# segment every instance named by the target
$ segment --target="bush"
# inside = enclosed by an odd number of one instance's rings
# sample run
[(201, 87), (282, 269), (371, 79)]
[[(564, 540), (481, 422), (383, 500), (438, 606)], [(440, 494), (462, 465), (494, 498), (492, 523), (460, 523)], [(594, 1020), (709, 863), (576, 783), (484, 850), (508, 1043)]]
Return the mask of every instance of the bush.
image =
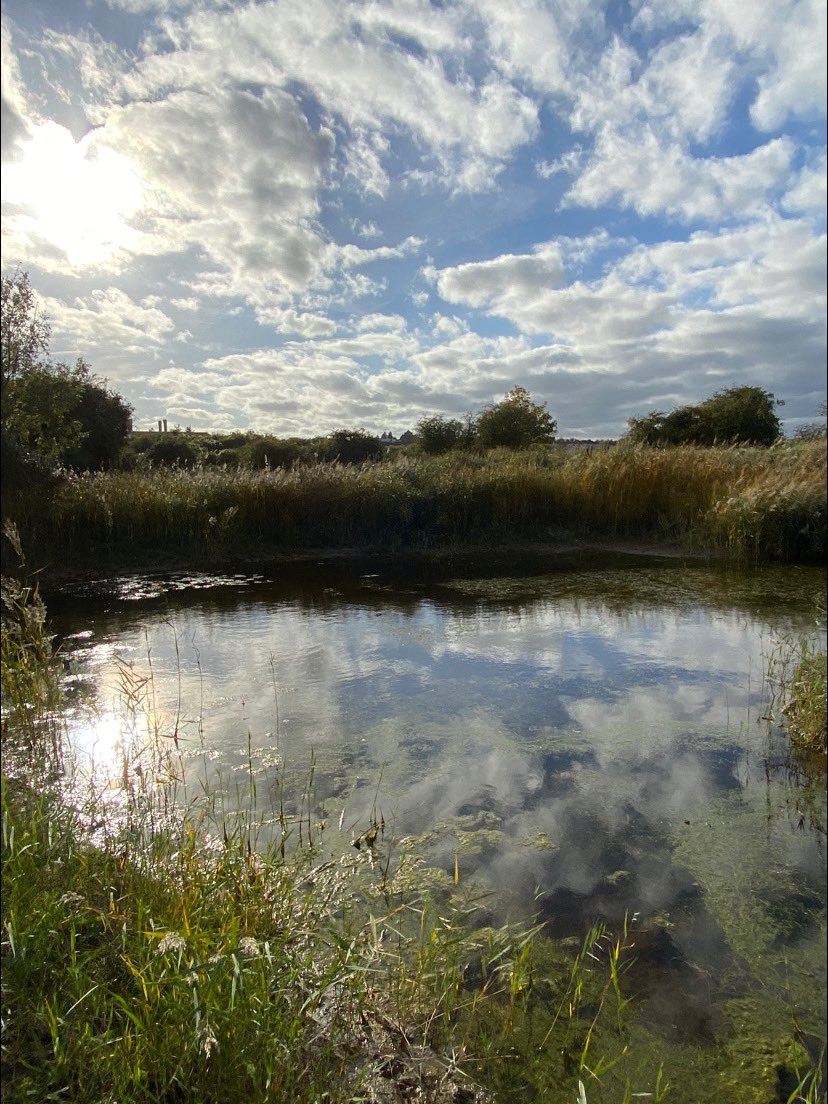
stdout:
[(358, 464), (368, 461), (380, 459), (383, 455), (383, 449), (379, 437), (366, 433), (363, 429), (353, 430), (342, 429), (334, 431), (327, 440), (322, 443), (322, 459), (331, 462), (339, 462), (345, 464)]
[(485, 410), (478, 418), (476, 427), (479, 444), (484, 448), (501, 447), (522, 449), (536, 443), (550, 443), (553, 439), (558, 426), (546, 409), (546, 404), (533, 403), (527, 390), (519, 385), (509, 391), (502, 402)]
[(282, 468), (288, 468), (304, 459), (306, 450), (297, 442), (268, 437), (259, 437), (250, 440), (238, 450), (239, 463), (243, 466), (255, 470)]
[(630, 419), (627, 437), (634, 444), (657, 445), (696, 445), (709, 446), (733, 443), (763, 445), (772, 445), (781, 436), (781, 425), (774, 408), (780, 404), (771, 393), (757, 387), (744, 386), (721, 391), (699, 404), (680, 407), (668, 413), (655, 411), (640, 419)]
[(468, 428), (463, 423), (456, 419), (449, 419), (439, 415), (424, 418), (416, 425), (416, 433), (420, 448), (425, 453), (429, 455), (439, 455), (466, 444), (469, 435)]
[(199, 458), (195, 448), (185, 439), (175, 434), (168, 435), (166, 434), (161, 436), (146, 449), (143, 454), (146, 460), (154, 466), (168, 466), (193, 467)]

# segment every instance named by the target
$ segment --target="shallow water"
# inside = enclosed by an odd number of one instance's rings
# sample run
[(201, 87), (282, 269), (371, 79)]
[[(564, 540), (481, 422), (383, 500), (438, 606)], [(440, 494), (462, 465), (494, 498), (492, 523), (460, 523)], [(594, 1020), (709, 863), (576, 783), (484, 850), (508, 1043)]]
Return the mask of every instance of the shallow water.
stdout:
[[(133, 579), (51, 600), (75, 703), (69, 730), (81, 763), (94, 762), (98, 782), (116, 801), (125, 763), (149, 771), (160, 744), (183, 774), (177, 797), (191, 802), (208, 789), (217, 820), (253, 803), (265, 821), (272, 809), (298, 810), (312, 770), (309, 804), (313, 817), (360, 833), (381, 817), (386, 840), (415, 835), (431, 863), (491, 890), (491, 916), (535, 910), (555, 938), (581, 937), (596, 917), (616, 927), (635, 914), (636, 960), (626, 976), (649, 1047), (687, 1072), (672, 1100), (705, 1100), (704, 1092), (723, 1090), (722, 1048), (768, 1049), (790, 1035), (792, 1011), (802, 1028), (800, 1044), (815, 1053), (825, 1033), (825, 779), (809, 782), (789, 760), (784, 739), (765, 721), (767, 659), (785, 637), (814, 632), (817, 602), (824, 593), (824, 572), (809, 568), (771, 567), (748, 571), (620, 557), (611, 562), (517, 565), (512, 576), (488, 577), (484, 567), (446, 565), (403, 579), (377, 570), (359, 575), (327, 564), (272, 581), (259, 577)], [(785, 1091), (785, 1061), (770, 1058), (762, 1076)], [(730, 1099), (775, 1099), (748, 1095), (739, 1081)], [(720, 1080), (700, 1089), (710, 1069)]]

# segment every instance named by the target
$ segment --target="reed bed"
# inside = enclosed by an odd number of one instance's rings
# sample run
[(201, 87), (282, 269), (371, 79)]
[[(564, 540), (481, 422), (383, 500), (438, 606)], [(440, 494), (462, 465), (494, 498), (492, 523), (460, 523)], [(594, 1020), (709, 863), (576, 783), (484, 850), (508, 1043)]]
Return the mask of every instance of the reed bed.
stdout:
[(360, 466), (317, 464), (259, 471), (211, 467), (192, 470), (161, 468), (148, 472), (119, 472), (63, 476), (47, 497), (13, 504), (25, 546), (39, 559), (139, 558), (147, 552), (176, 555), (234, 550), (238, 555), (322, 548), (425, 550), (472, 544), (495, 547), (511, 540), (548, 541), (567, 536), (681, 541), (701, 551), (723, 551), (738, 557), (802, 560), (824, 557), (826, 540), (826, 462), (824, 442), (789, 442), (770, 449), (681, 447), (669, 449), (621, 446), (591, 453), (544, 449), (516, 452), (498, 450), (482, 455), (460, 452), (441, 457), (401, 456)]

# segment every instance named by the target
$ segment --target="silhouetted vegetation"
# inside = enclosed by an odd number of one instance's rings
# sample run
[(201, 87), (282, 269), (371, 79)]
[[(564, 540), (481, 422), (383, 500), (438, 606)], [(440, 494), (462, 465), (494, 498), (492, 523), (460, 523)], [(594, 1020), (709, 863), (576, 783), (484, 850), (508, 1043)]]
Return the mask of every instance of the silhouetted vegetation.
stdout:
[(721, 391), (699, 404), (680, 407), (669, 413), (657, 411), (639, 419), (630, 419), (628, 437), (633, 443), (649, 445), (697, 445), (708, 446), (734, 444), (772, 445), (781, 435), (781, 425), (775, 409), (781, 403), (769, 392), (757, 387), (742, 386)]
[(49, 322), (38, 314), (35, 298), (26, 272), (2, 280), (2, 443), (4, 511), (9, 505), (6, 498), (44, 488), (57, 466), (88, 470), (114, 465), (131, 429), (131, 407), (100, 378), (95, 376), (81, 357), (73, 367), (51, 361), (49, 354)]

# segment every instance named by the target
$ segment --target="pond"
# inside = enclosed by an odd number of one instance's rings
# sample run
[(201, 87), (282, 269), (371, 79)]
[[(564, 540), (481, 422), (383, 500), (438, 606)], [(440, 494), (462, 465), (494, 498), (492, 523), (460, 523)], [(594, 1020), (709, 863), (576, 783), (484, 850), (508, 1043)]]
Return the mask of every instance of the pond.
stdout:
[(384, 843), (414, 836), (431, 865), (486, 888), (490, 916), (537, 913), (551, 939), (574, 942), (597, 917), (617, 930), (632, 917), (636, 957), (627, 977), (641, 1038), (675, 1074), (669, 1100), (705, 1101), (722, 1091), (727, 1068), (738, 1069), (731, 1099), (786, 1100), (792, 1087), (786, 1057), (793, 1040), (817, 1061), (825, 1032), (826, 804), (824, 778), (809, 778), (787, 755), (785, 739), (766, 719), (768, 659), (785, 638), (817, 633), (817, 609), (824, 596), (824, 571), (801, 567), (730, 568), (674, 559), (619, 556), (501, 565), (498, 574), (469, 560), (397, 572), (321, 564), (274, 578), (190, 576), (130, 579), (57, 594), (48, 603), (62, 646), (71, 697), (70, 736), (80, 762), (116, 803), (123, 772), (149, 771), (165, 748), (181, 802), (209, 799), (218, 826), (243, 809), (264, 835), (278, 830), (278, 812), (304, 810), (316, 831), (326, 824), (353, 839), (380, 825)]

